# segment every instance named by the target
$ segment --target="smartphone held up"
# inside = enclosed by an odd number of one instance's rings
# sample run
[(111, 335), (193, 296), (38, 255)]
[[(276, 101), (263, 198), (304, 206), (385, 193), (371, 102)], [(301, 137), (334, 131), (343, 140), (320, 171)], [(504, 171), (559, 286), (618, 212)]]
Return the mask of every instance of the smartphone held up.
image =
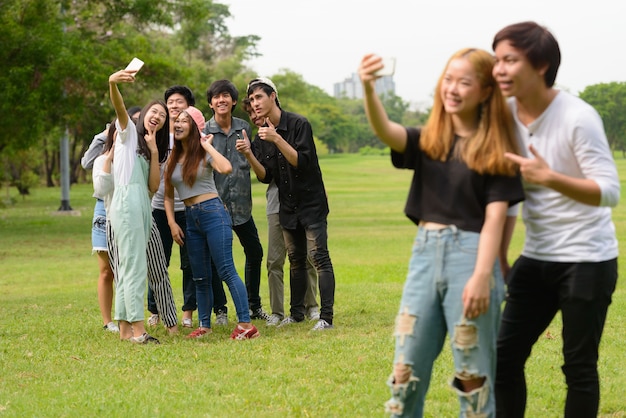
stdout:
[(374, 73), (374, 75), (380, 77), (387, 76), (391, 76), (394, 74), (395, 70), (395, 65), (396, 61), (394, 57), (383, 57), (382, 59), (383, 67), (379, 70)]
[(144, 64), (144, 62), (138, 58), (134, 57), (124, 70), (128, 71), (132, 71), (136, 73), (141, 69)]

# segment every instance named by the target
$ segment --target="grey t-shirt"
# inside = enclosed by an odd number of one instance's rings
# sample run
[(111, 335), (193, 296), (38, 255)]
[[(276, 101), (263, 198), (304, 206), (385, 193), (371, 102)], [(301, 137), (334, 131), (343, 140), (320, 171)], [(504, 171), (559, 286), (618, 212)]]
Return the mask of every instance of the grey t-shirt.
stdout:
[(217, 190), (213, 176), (213, 167), (210, 165), (211, 157), (207, 155), (207, 164), (199, 164), (197, 172), (197, 176), (194, 183), (190, 186), (183, 181), (182, 172), (182, 164), (177, 163), (172, 175), (171, 181), (173, 185), (178, 192), (180, 199), (183, 200), (200, 195), (209, 193), (213, 193), (217, 194)]

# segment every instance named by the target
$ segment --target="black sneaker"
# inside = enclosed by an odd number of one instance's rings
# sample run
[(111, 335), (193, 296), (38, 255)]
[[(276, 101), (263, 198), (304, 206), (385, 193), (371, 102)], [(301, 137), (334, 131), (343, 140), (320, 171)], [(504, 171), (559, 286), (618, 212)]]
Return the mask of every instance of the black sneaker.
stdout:
[(262, 307), (260, 307), (254, 310), (250, 310), (250, 318), (253, 319), (261, 319), (266, 321), (270, 319), (270, 315), (266, 312), (264, 311)]

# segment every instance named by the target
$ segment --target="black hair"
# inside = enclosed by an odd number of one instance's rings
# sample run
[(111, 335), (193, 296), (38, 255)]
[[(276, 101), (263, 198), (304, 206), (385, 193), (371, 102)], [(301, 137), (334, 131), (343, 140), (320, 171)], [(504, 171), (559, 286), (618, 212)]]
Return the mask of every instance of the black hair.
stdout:
[(138, 138), (138, 154), (145, 156), (149, 162), (151, 154), (145, 141), (144, 135), (147, 133), (144, 124), (144, 122), (147, 111), (154, 105), (159, 105), (163, 107), (166, 115), (163, 127), (155, 133), (158, 152), (159, 162), (162, 163), (167, 159), (169, 148), (169, 115), (166, 104), (160, 100), (154, 100), (142, 108), (136, 127)]
[(236, 106), (236, 102), (238, 101), (238, 91), (235, 85), (231, 81), (224, 79), (213, 82), (209, 87), (206, 94), (208, 104), (211, 105), (211, 98), (225, 92), (229, 94), (233, 100), (233, 105), (230, 112), (233, 112)]
[(175, 85), (170, 87), (165, 91), (164, 96), (164, 100), (166, 104), (169, 97), (174, 94), (179, 94), (184, 97), (186, 101), (188, 106), (195, 106), (195, 97), (192, 91), (186, 86), (179, 85)]
[(276, 94), (275, 102), (278, 108), (282, 110), (278, 97), (276, 90), (269, 85), (262, 82), (256, 82), (259, 80), (255, 79), (249, 83), (247, 90), (247, 95), (248, 97), (256, 90), (260, 89), (268, 95), (268, 98), (272, 93)]
[[(112, 148), (114, 141), (114, 137), (117, 129), (116, 124), (117, 118), (114, 118), (110, 123), (107, 132), (107, 137), (105, 141), (102, 153), (104, 153), (103, 154), (107, 152)], [(141, 110), (140, 107), (139, 110)]]
[(132, 115), (136, 113), (141, 111), (143, 109), (139, 106), (131, 106), (131, 107), (127, 109), (128, 116), (132, 118)]
[(495, 36), (492, 45), (492, 50), (496, 48), (497, 44), (507, 39), (513, 47), (520, 50), (526, 57), (532, 66), (537, 69), (545, 65), (549, 66), (544, 75), (544, 80), (548, 88), (554, 85), (557, 73), (561, 60), (561, 55), (558, 43), (550, 31), (546, 28), (532, 21), (526, 21), (507, 26), (499, 31)]

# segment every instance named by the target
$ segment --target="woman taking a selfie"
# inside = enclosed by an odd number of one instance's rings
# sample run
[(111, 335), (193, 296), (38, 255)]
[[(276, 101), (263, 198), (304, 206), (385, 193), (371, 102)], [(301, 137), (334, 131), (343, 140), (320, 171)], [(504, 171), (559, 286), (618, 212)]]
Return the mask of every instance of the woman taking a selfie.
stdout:
[(514, 152), (517, 148), (512, 128), (512, 120), (500, 91), (492, 76), (493, 58), (487, 51), (469, 48), (460, 50), (451, 57), (438, 81), (430, 117), (422, 129), (405, 127), (389, 120), (375, 89), (376, 72), (382, 67), (381, 57), (367, 55), (362, 59), (359, 70), (364, 90), (365, 109), (371, 126), (377, 136), (390, 147), (393, 166), (415, 170), (404, 212), (418, 227), (398, 315), (396, 319), (394, 369), (389, 381), (392, 397), (385, 405), (393, 416), (421, 417), (434, 363), (442, 349), (447, 333), (450, 337), (455, 370), (451, 384), (460, 401), (460, 417), (475, 416), (495, 417), (495, 405), (493, 394), (496, 353), (496, 341), (504, 284), (498, 259), (508, 206), (524, 199), (521, 182), (514, 166), (504, 156), (506, 151)]

